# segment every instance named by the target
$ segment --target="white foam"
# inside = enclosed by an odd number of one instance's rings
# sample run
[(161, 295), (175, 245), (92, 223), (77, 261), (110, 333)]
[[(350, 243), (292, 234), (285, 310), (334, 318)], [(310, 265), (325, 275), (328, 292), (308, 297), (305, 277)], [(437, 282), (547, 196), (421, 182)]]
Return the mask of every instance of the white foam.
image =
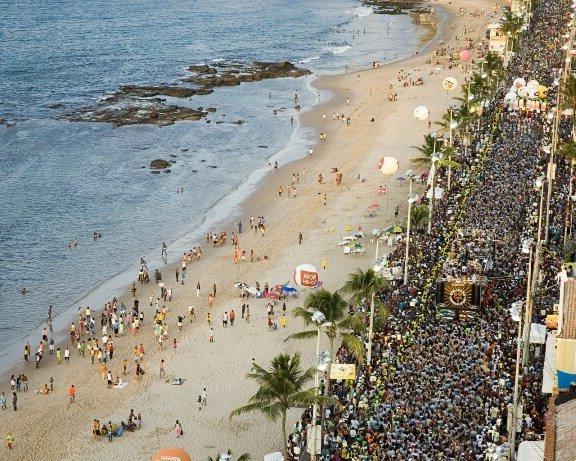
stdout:
[(370, 7), (362, 5), (361, 5), (354, 8), (353, 15), (357, 17), (365, 17), (370, 15), (373, 13), (373, 9)]
[(351, 49), (351, 46), (349, 45), (343, 45), (341, 46), (333, 47), (329, 48), (332, 53), (335, 54), (341, 54)]
[(301, 63), (299, 64), (304, 64), (309, 63), (316, 60), (320, 59), (320, 56), (312, 56), (303, 59), (297, 62)]

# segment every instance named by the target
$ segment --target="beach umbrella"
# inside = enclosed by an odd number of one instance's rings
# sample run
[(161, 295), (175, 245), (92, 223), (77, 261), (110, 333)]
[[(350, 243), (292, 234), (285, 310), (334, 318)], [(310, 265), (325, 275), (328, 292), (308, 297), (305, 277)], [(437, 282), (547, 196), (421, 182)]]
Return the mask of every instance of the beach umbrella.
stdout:
[(406, 179), (405, 177), (401, 176), (397, 176), (396, 179), (398, 181), (405, 181)]
[(270, 453), (265, 455), (264, 457), (264, 461), (283, 461), (284, 459), (281, 453), (279, 452), (273, 452), (275, 453)]
[(166, 448), (159, 451), (152, 457), (152, 461), (191, 461), (191, 457), (187, 453), (181, 449), (173, 447), (169, 447), (171, 448)]
[(529, 80), (526, 86), (531, 89), (537, 89), (539, 85), (539, 82), (535, 80)]
[(287, 293), (294, 293), (298, 291), (296, 288), (290, 285), (286, 284), (287, 285), (282, 285), (282, 291), (286, 292)]
[(301, 287), (314, 287), (318, 285), (319, 280), (319, 276), (318, 269), (314, 266), (310, 264), (301, 264), (294, 269), (293, 278), (296, 284)]
[(465, 49), (460, 52), (460, 58), (461, 60), (466, 62), (470, 60), (472, 56), (471, 52), (470, 51)]
[(399, 166), (398, 160), (394, 157), (384, 157), (380, 159), (378, 166), (379, 171), (385, 175), (392, 175), (398, 172)]
[(370, 210), (375, 210), (379, 208), (380, 208), (380, 204), (379, 206), (378, 204), (374, 202), (375, 203), (371, 203), (368, 208)]
[(249, 286), (245, 283), (241, 282), (237, 282), (233, 284), (235, 285), (234, 286), (239, 289), (245, 288)]

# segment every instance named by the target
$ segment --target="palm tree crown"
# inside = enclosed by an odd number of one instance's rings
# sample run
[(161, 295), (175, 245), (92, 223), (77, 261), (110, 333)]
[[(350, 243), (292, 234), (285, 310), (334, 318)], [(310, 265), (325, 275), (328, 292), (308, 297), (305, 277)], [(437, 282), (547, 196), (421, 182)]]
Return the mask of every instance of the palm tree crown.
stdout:
[(304, 371), (301, 367), (301, 357), (299, 352), (292, 355), (288, 354), (281, 354), (273, 358), (268, 370), (256, 364), (253, 365), (252, 372), (246, 376), (255, 381), (260, 386), (255, 394), (249, 399), (249, 403), (233, 411), (230, 416), (231, 417), (254, 411), (262, 412), (270, 421), (276, 421), (281, 417), (282, 425), (282, 449), (285, 459), (287, 455), (286, 450), (287, 435), (286, 430), (286, 413), (290, 408), (299, 407), (305, 407), (316, 401), (322, 401), (315, 388), (306, 389), (306, 385), (314, 376), (315, 371), (312, 367)]
[[(352, 352), (357, 359), (361, 361), (364, 356), (364, 347), (357, 335), (365, 331), (365, 327), (360, 315), (356, 314), (348, 315), (348, 304), (338, 292), (331, 293), (323, 289), (316, 292), (312, 292), (307, 296), (304, 308), (297, 308), (292, 311), (294, 315), (303, 319), (306, 326), (310, 326), (314, 323), (312, 318), (314, 311), (319, 311), (324, 315), (325, 321), (323, 330), (329, 339), (330, 343), (330, 357), (333, 358), (334, 342), (339, 335), (344, 345)], [(292, 334), (286, 339), (300, 339), (313, 337), (317, 335), (317, 330), (309, 330), (303, 332)]]

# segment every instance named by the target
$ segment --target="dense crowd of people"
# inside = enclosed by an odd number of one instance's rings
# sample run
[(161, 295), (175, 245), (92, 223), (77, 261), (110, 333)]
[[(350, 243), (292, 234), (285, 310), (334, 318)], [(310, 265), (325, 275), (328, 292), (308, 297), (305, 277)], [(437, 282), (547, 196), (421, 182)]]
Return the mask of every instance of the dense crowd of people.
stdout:
[[(538, 219), (539, 203), (549, 157), (547, 146), (552, 142), (553, 117), (538, 110), (513, 110), (501, 104), (513, 80), (518, 77), (534, 80), (549, 88), (548, 107), (554, 107), (565, 58), (563, 33), (568, 29), (570, 1), (544, 0), (539, 3), (489, 107), (484, 112), (482, 123), (472, 128), (473, 140), (471, 148), (457, 156), (462, 168), (453, 172), (453, 186), (444, 199), (436, 204), (432, 234), (416, 233), (412, 247), (409, 286), (392, 286), (381, 293), (381, 299), (392, 311), (384, 328), (375, 333), (371, 363), (362, 367), (355, 382), (335, 382), (330, 389), (330, 396), (337, 397), (341, 404), (325, 408), (322, 413), (322, 461), (353, 460), (406, 461), (503, 459), (511, 450), (509, 435), (514, 426), (512, 416), (518, 323), (510, 315), (510, 304), (526, 298), (528, 257), (521, 248), (529, 238), (546, 240), (546, 245), (533, 250), (539, 252), (540, 281), (536, 286), (532, 320), (541, 323), (559, 297), (556, 276), (562, 265), (561, 247), (564, 234), (570, 175), (568, 161), (559, 158), (550, 207), (550, 232), (546, 237), (543, 220)], [(541, 392), (543, 357), (531, 350), (526, 366), (521, 369), (519, 401), (523, 412), (516, 422), (517, 440), (540, 440), (544, 431), (545, 402)], [(483, 285), (482, 302), (477, 310), (465, 318), (445, 319), (433, 301), (437, 279), (449, 280), (469, 276)], [(311, 410), (307, 409), (288, 442), (294, 460), (306, 450), (307, 431), (311, 422)], [(341, 346), (336, 357), (339, 362), (353, 362), (353, 357)], [(560, 139), (569, 138), (571, 126), (565, 120), (560, 123)], [(400, 245), (390, 259), (400, 259), (405, 250)]]

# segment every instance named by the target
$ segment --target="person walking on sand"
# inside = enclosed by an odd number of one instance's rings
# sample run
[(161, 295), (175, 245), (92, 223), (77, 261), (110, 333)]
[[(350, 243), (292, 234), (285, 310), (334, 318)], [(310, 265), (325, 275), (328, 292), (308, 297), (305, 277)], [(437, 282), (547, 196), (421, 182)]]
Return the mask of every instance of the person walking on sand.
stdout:
[(232, 309), (229, 313), (229, 317), (230, 325), (233, 326), (234, 326), (235, 316), (235, 311)]
[(166, 376), (164, 364), (165, 364), (165, 360), (163, 359), (161, 359), (160, 364), (160, 373), (159, 377), (161, 378), (165, 378)]
[(162, 243), (161, 254), (161, 258), (167, 258), (167, 246), (166, 242), (164, 242)]
[(200, 292), (201, 286), (199, 281), (198, 280), (196, 287), (196, 297), (199, 298), (200, 294)]
[(12, 403), (14, 412), (15, 411), (17, 411), (17, 406), (18, 398), (16, 392), (13, 392)]
[(222, 317), (222, 321), (223, 327), (227, 327), (228, 323), (228, 314), (229, 313), (225, 312)]
[(0, 406), (2, 410), (6, 410), (7, 408), (7, 402), (6, 397), (4, 392), (3, 391), (0, 395)]
[(70, 403), (74, 403), (75, 402), (76, 390), (75, 386), (73, 385), (72, 384), (68, 390), (68, 392), (70, 399)]
[(214, 342), (214, 328), (212, 327), (210, 327), (209, 334), (209, 342)]
[(206, 388), (203, 388), (203, 390), (201, 394), (202, 405), (205, 406), (207, 406), (207, 392)]
[(70, 351), (68, 347), (67, 346), (64, 352), (64, 358), (66, 363), (69, 364), (70, 356)]
[(298, 236), (299, 245), (301, 245), (303, 238), (303, 236), (301, 232), (300, 232)]
[(184, 434), (183, 431), (182, 427), (178, 419), (176, 421), (175, 425), (173, 429), (175, 432), (176, 438), (179, 438)]
[(216, 284), (214, 283), (212, 288), (212, 292), (213, 298), (216, 298), (217, 288)]

